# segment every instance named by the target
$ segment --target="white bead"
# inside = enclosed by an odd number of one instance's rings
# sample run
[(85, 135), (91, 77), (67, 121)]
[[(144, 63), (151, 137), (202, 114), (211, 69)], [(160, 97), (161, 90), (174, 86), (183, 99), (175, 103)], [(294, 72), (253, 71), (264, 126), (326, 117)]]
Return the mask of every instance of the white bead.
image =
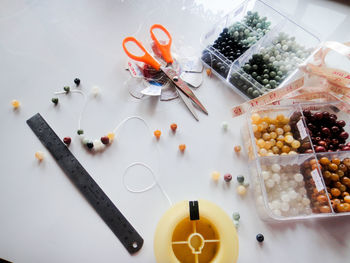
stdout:
[(302, 174), (298, 173), (297, 172), (294, 176), (294, 180), (297, 182), (302, 182), (304, 178)]
[(302, 200), (302, 204), (306, 206), (306, 205), (310, 205), (310, 200), (307, 198), (303, 198)]
[(96, 151), (100, 151), (104, 149), (104, 145), (101, 141), (96, 139), (93, 143), (94, 147), (93, 149)]
[(281, 166), (278, 164), (274, 164), (271, 166), (271, 170), (276, 173), (280, 171), (281, 170)]
[(270, 176), (270, 172), (268, 171), (262, 171), (262, 175), (264, 180), (267, 180)]
[(275, 184), (275, 183), (272, 179), (268, 179), (266, 182), (266, 186), (269, 188), (272, 188)]
[(296, 189), (297, 184), (298, 183), (293, 180), (292, 180), (290, 181), (289, 182), (289, 186), (294, 189), (295, 187)]
[(91, 90), (91, 94), (95, 97), (99, 96), (100, 92), (100, 88), (97, 86), (93, 86)]
[(282, 214), (280, 210), (276, 209), (274, 209), (273, 212), (273, 214), (277, 216), (281, 216)]
[(288, 195), (291, 200), (293, 200), (297, 198), (298, 194), (293, 190), (289, 192)]
[(280, 209), (281, 205), (281, 202), (278, 200), (273, 200), (271, 203), (271, 208), (274, 209)]
[(85, 137), (82, 139), (82, 143), (85, 144), (86, 144), (91, 141)]
[(272, 176), (272, 179), (277, 183), (279, 183), (281, 178), (280, 179), (280, 175), (278, 173), (274, 173)]
[(290, 200), (290, 198), (288, 194), (285, 194), (281, 195), (281, 200), (285, 202), (289, 202)]
[(281, 206), (281, 210), (284, 212), (287, 212), (288, 211), (290, 207), (288, 203), (284, 202), (283, 202)]
[(303, 187), (304, 188), (300, 188), (298, 192), (302, 195), (305, 195), (307, 192), (305, 188)]
[(290, 211), (289, 211), (292, 216), (294, 216), (298, 215), (298, 209), (294, 208), (291, 208)]
[(228, 128), (228, 124), (225, 120), (223, 123), (222, 121), (221, 127), (222, 125), (222, 129), (226, 131)]

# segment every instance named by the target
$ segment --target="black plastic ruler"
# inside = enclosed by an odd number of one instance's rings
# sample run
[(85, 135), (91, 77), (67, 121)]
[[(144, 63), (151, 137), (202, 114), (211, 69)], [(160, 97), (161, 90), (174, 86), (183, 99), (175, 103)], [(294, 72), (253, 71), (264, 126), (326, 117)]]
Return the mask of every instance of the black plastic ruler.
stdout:
[(42, 143), (48, 150), (65, 173), (109, 227), (128, 251), (131, 254), (135, 253), (140, 250), (143, 244), (143, 239), (98, 185), (69, 150), (65, 144), (61, 140), (47, 123), (39, 113), (27, 120), (27, 123)]

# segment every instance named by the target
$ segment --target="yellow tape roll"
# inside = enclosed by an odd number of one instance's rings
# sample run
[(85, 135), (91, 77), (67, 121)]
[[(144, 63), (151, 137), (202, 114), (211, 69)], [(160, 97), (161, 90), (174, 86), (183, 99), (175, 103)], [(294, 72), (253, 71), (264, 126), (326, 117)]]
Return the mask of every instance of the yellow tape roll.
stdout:
[(171, 207), (163, 216), (158, 223), (154, 238), (154, 250), (156, 262), (161, 263), (234, 263), (237, 261), (239, 248), (237, 232), (230, 217), (218, 206), (206, 200), (198, 200), (200, 220), (191, 221), (189, 217), (189, 201), (184, 201), (180, 202)]

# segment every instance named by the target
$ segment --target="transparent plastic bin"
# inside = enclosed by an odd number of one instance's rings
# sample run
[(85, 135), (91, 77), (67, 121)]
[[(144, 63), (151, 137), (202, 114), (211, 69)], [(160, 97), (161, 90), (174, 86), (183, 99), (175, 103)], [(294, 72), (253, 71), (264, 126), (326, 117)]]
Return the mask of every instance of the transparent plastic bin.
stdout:
[[(312, 50), (321, 42), (318, 38), (302, 27), (292, 21), (273, 8), (262, 1), (258, 0), (247, 0), (238, 7), (223, 18), (208, 32), (202, 36), (201, 41), (203, 48), (202, 60), (205, 66), (211, 68), (213, 73), (216, 75), (239, 94), (246, 100), (255, 98), (274, 89), (281, 87), (297, 78), (297, 65), (306, 61), (309, 57)], [(232, 61), (226, 57), (217, 49), (213, 47), (215, 41), (225, 29), (237, 22), (241, 22), (248, 12), (256, 12), (261, 16), (267, 16), (267, 22), (271, 23), (269, 31), (262, 35), (250, 26), (242, 23), (242, 26), (259, 37), (238, 57)], [(297, 54), (298, 58), (287, 63), (282, 69), (281, 73), (277, 75), (279, 67), (271, 66), (268, 70), (275, 71), (276, 76), (267, 78), (268, 83), (262, 84), (264, 80), (263, 77), (258, 81), (256, 76), (252, 77), (254, 71), (248, 74), (244, 69), (244, 65), (255, 55), (259, 54), (263, 49), (267, 50), (274, 45), (280, 33), (287, 33), (289, 37), (294, 37), (296, 43), (304, 48), (303, 51), (298, 52), (292, 48), (284, 51), (282, 46), (277, 48), (282, 55), (288, 52)], [(263, 75), (264, 68), (258, 68), (259, 75)], [(267, 88), (266, 84), (270, 84), (271, 88)]]
[[(263, 220), (273, 220), (277, 221), (296, 220), (311, 218), (320, 218), (350, 215), (350, 197), (344, 198), (350, 194), (350, 151), (345, 148), (345, 150), (328, 152), (315, 152), (318, 142), (314, 140), (314, 135), (307, 127), (309, 111), (314, 116), (316, 112), (326, 112), (336, 115), (337, 120), (343, 120), (347, 123), (343, 129), (348, 133), (350, 122), (349, 115), (342, 102), (334, 102), (332, 103), (314, 103), (296, 104), (288, 106), (266, 106), (255, 109), (247, 114), (247, 120), (241, 131), (242, 136), (245, 143), (244, 147), (249, 157), (249, 163), (251, 178), (251, 183), (258, 212)], [(251, 118), (257, 112), (261, 118), (258, 122), (262, 123), (265, 117), (273, 118), (282, 114), (287, 118), (285, 120), (280, 118), (282, 124), (288, 121), (288, 125), (294, 122), (299, 122), (303, 125), (305, 137), (301, 144), (308, 143), (310, 147), (307, 152), (299, 152), (292, 154), (276, 154), (269, 156), (260, 156), (258, 152), (257, 140), (253, 131), (253, 126)], [(297, 127), (292, 136), (300, 136), (299, 127)], [(333, 162), (338, 166), (328, 165)], [(328, 164), (324, 157), (328, 157)], [(349, 142), (345, 140), (344, 146)], [(328, 127), (325, 123), (323, 127)]]

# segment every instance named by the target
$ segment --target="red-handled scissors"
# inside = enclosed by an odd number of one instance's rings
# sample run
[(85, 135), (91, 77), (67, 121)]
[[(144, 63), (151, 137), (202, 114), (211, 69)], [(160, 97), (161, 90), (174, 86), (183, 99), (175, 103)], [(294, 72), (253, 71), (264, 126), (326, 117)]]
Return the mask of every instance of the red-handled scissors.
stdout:
[[(137, 61), (143, 62), (149, 65), (155, 69), (163, 71), (166, 76), (170, 79), (177, 89), (179, 95), (183, 100), (186, 105), (196, 119), (198, 120), (198, 117), (191, 102), (195, 103), (204, 113), (209, 114), (205, 108), (194, 94), (187, 84), (179, 77), (176, 71), (169, 67), (173, 62), (173, 58), (171, 54), (171, 48), (172, 38), (170, 34), (164, 26), (156, 24), (150, 27), (150, 31), (151, 37), (159, 51), (161, 52), (163, 58), (168, 64), (164, 67), (146, 50), (140, 42), (133, 37), (126, 37), (123, 41), (123, 48), (126, 54), (131, 58)], [(126, 48), (126, 43), (131, 42), (136, 44), (144, 53), (142, 56), (137, 56), (133, 54)], [(163, 44), (157, 39), (153, 31), (154, 29), (158, 29), (162, 31), (167, 35), (168, 39), (167, 43)]]

